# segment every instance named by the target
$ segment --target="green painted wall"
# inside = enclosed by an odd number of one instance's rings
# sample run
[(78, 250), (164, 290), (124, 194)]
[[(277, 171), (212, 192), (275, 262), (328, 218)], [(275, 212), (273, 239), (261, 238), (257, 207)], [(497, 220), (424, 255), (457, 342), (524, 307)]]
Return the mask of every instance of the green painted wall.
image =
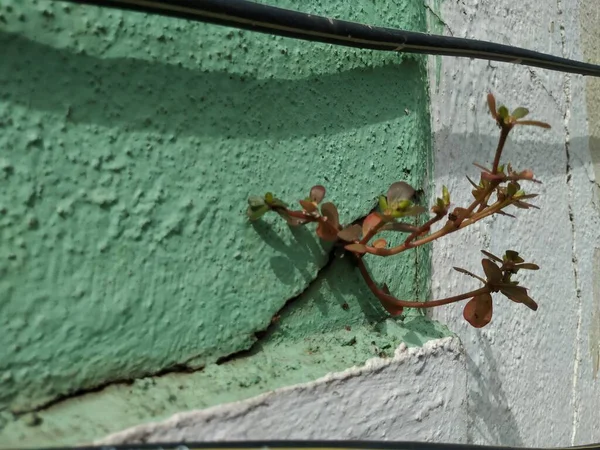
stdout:
[[(324, 183), (345, 224), (367, 214), (391, 182), (402, 179), (427, 188), (430, 141), (426, 76), (422, 59), (308, 43), (184, 21), (49, 1), (0, 0), (0, 327), (0, 441), (4, 444), (79, 442), (139, 421), (241, 398), (357, 364), (404, 341), (414, 346), (448, 333), (420, 315), (390, 322), (347, 262), (333, 259), (308, 230), (292, 231), (273, 217), (254, 227), (245, 220), (246, 197), (271, 190), (289, 201), (304, 196), (312, 184)], [(361, 22), (425, 30), (425, 10), (420, 0), (273, 2), (277, 5)], [(424, 298), (428, 283), (428, 254), (425, 250), (374, 264), (374, 273), (401, 296)], [(81, 395), (92, 388), (166, 372), (176, 372), (153, 381), (142, 389), (116, 384), (97, 394)], [(107, 401), (100, 419), (89, 407), (97, 401)], [(263, 369), (273, 358), (286, 360), (270, 372)], [(222, 358), (250, 349), (249, 353), (224, 362)], [(21, 414), (40, 409), (38, 420)], [(169, 393), (181, 384), (186, 395)], [(279, 311), (280, 322), (268, 326)], [(112, 394), (124, 402), (109, 401)]]

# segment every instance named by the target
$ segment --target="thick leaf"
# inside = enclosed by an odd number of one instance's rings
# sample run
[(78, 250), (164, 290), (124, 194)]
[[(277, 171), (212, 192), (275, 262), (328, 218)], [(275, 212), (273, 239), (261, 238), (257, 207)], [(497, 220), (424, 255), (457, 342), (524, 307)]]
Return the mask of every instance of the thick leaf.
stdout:
[(258, 220), (260, 218), (267, 212), (270, 210), (269, 206), (265, 205), (261, 207), (256, 208), (250, 207), (247, 210), (247, 214), (248, 218), (252, 221)]
[(475, 183), (471, 178), (467, 176), (467, 178), (470, 183), (475, 189), (479, 190), (481, 187), (479, 185), (475, 184)]
[(526, 108), (522, 107), (518, 107), (512, 112), (511, 116), (515, 119), (520, 119), (528, 115), (529, 114), (529, 110)]
[(497, 117), (496, 104), (494, 95), (490, 92), (487, 96), (487, 101), (490, 112), (493, 118), (496, 119)]
[(361, 237), (362, 230), (360, 225), (355, 224), (345, 228), (338, 233), (338, 238), (348, 242), (352, 242), (359, 241)]
[(317, 226), (316, 231), (317, 236), (323, 240), (331, 242), (337, 241), (338, 237), (338, 230), (331, 227), (320, 222), (319, 222)]
[(303, 200), (299, 200), (300, 205), (302, 206), (303, 210), (310, 214), (315, 213), (318, 209), (316, 203), (315, 203), (311, 201)]
[[(390, 299), (391, 300), (381, 300), (382, 305), (387, 312), (393, 317), (400, 316), (403, 312), (403, 306), (398, 305), (398, 304)], [(391, 295), (390, 291), (387, 285), (388, 284), (384, 284), (381, 289), (386, 295)]]
[(387, 194), (387, 200), (388, 204), (392, 203), (396, 203), (405, 200), (409, 200), (414, 196), (415, 190), (407, 183), (402, 181), (393, 183), (389, 188)]
[(384, 196), (380, 196), (379, 199), (379, 207), (381, 211), (381, 212), (385, 212), (388, 208), (388, 205), (387, 200)]
[(503, 261), (501, 258), (491, 253), (484, 250), (481, 250), (482, 253), (489, 258), (495, 261), (502, 263)]
[(256, 196), (252, 196), (248, 198), (248, 202), (249, 206), (253, 208), (257, 208), (261, 207), (265, 205), (265, 201), (264, 197)]
[(471, 299), (465, 306), (463, 312), (463, 316), (474, 328), (481, 328), (488, 324), (492, 320), (493, 306), (492, 298), (489, 293), (485, 293)]
[(509, 117), (509, 112), (506, 106), (500, 106), (498, 110), (498, 116), (503, 120)]
[(500, 210), (495, 213), (496, 214), (513, 218), (515, 218), (517, 217), (513, 215), (505, 212), (501, 210)]
[(488, 259), (482, 259), (482, 265), (487, 278), (487, 281), (492, 284), (495, 285), (499, 284), (502, 280), (502, 272), (498, 266), (495, 263)]
[(385, 248), (387, 245), (387, 243), (385, 239), (376, 239), (372, 244), (373, 247), (378, 249)]
[(519, 201), (515, 201), (511, 204), (514, 206), (521, 209), (528, 209), (532, 208), (537, 209), (541, 209), (537, 206), (526, 202)]
[(482, 278), (465, 269), (457, 267), (453, 267), (453, 269), (460, 273), (470, 276), (479, 280), (485, 284), (486, 282), (487, 281)]
[(539, 308), (536, 302), (528, 296), (526, 288), (520, 286), (508, 285), (501, 285), (500, 290), (503, 294), (511, 300), (518, 303), (523, 303), (531, 309), (535, 311)]
[(539, 270), (539, 266), (537, 264), (531, 263), (525, 263), (521, 264), (518, 264), (514, 267), (518, 269), (533, 270)]
[(367, 252), (367, 248), (365, 245), (356, 243), (354, 244), (350, 244), (345, 246), (344, 248), (348, 251), (360, 254), (364, 254)]
[(450, 203), (450, 194), (447, 187), (444, 185), (443, 184), (442, 193), (442, 199), (445, 205), (448, 206)]
[(516, 263), (523, 263), (524, 261), (519, 255), (519, 253), (513, 250), (507, 250), (505, 253), (505, 259)]
[(370, 213), (364, 220), (362, 226), (362, 232), (363, 236), (367, 236), (370, 230), (371, 230), (380, 224), (382, 221), (381, 217), (376, 213)]
[(548, 124), (543, 122), (537, 121), (527, 120), (524, 120), (516, 122), (517, 125), (524, 125), (535, 126), (547, 129), (551, 129), (551, 125)]
[(309, 195), (311, 200), (316, 203), (319, 204), (323, 199), (325, 197), (326, 191), (325, 187), (324, 187), (320, 185), (316, 185), (311, 188), (310, 195)]
[(321, 214), (326, 217), (329, 222), (334, 228), (339, 229), (339, 215), (336, 207), (333, 203), (327, 202), (329, 203), (324, 203), (321, 207)]

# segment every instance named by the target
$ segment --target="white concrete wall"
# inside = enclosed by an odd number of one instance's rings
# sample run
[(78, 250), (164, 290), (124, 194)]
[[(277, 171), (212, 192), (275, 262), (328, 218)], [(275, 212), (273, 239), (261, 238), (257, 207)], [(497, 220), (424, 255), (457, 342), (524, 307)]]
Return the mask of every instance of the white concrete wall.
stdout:
[[(600, 391), (592, 372), (593, 356), (590, 352), (590, 332), (599, 323), (593, 321), (593, 285), (599, 274), (593, 264), (594, 252), (600, 245), (597, 200), (594, 196), (595, 177), (589, 153), (585, 81), (583, 77), (506, 64), (443, 58), (441, 75), (431, 71), (433, 125), (435, 136), (435, 177), (438, 191), (443, 183), (449, 187), (457, 204), (470, 203), (471, 189), (463, 174), (478, 178), (472, 161), (490, 165), (499, 132), (487, 112), (484, 96), (490, 91), (510, 108), (526, 105), (532, 112), (532, 117), (552, 124), (552, 131), (523, 127), (515, 130), (506, 148), (505, 159), (520, 169), (531, 168), (544, 185), (523, 185), (542, 195), (534, 201), (542, 210), (517, 211), (517, 220), (497, 217), (434, 245), (433, 298), (463, 291), (474, 286), (473, 280), (452, 271), (453, 265), (480, 272), (481, 248), (500, 255), (507, 249), (514, 249), (541, 266), (541, 270), (521, 278), (541, 307), (535, 313), (496, 294), (492, 324), (483, 330), (474, 330), (461, 319), (461, 305), (436, 310), (433, 315), (458, 333), (466, 349), (468, 405), (468, 441), (472, 443), (524, 446), (552, 446), (587, 443), (600, 440)], [(581, 60), (578, 0), (499, 2), (484, 2), (477, 0), (444, 2), (441, 15), (453, 36), (490, 40)]]
[(238, 440), (327, 439), (415, 440), (445, 442), (464, 442), (467, 422), (465, 403), (466, 388), (465, 363), (459, 342), (455, 337), (426, 343), (422, 349), (407, 349), (403, 344), (391, 359), (373, 359), (364, 366), (328, 376), (311, 383), (280, 389), (249, 400), (216, 407), (205, 410), (181, 413), (164, 422), (138, 426), (103, 439), (98, 444), (115, 445), (125, 443)]

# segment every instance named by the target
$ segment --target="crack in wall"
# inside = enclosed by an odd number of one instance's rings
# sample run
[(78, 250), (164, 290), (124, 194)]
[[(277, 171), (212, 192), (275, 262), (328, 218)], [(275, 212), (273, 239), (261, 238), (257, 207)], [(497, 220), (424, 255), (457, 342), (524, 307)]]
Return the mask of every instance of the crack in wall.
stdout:
[[(566, 171), (566, 179), (568, 190), (568, 211), (571, 228), (572, 257), (571, 259), (576, 290), (577, 312), (577, 328), (575, 338), (575, 354), (573, 366), (572, 389), (572, 403), (573, 411), (572, 424), (571, 445), (575, 445), (576, 434), (579, 422), (579, 413), (580, 403), (578, 393), (578, 377), (580, 369), (581, 349), (582, 303), (580, 280), (578, 268), (576, 233), (572, 200), (575, 195), (573, 183), (572, 157), (570, 147), (570, 121), (572, 104), (571, 75), (565, 73), (563, 93), (565, 97), (564, 127), (565, 137)], [(563, 57), (567, 57), (566, 31), (564, 24), (560, 24), (561, 50)], [(564, 17), (564, 12), (562, 6), (562, 0), (557, 0), (557, 13), (559, 17)]]
[[(117, 379), (111, 380), (93, 387), (83, 388), (57, 397), (32, 408), (11, 411), (12, 415), (17, 418), (41, 412), (47, 409), (69, 400), (89, 394), (100, 392), (111, 386), (118, 385), (123, 385), (130, 386), (137, 380), (150, 377), (155, 378), (177, 373), (194, 373), (204, 370), (204, 366), (200, 367), (193, 367), (188, 364), (197, 357), (193, 356), (184, 361), (165, 368), (155, 372), (150, 372), (144, 375), (129, 378)], [(320, 281), (322, 275), (332, 265), (336, 258), (336, 248), (332, 247), (328, 254), (328, 260), (322, 267), (318, 269), (314, 278), (297, 294), (287, 300), (284, 304), (274, 315), (264, 329), (253, 332), (255, 340), (248, 348), (234, 352), (230, 354), (217, 359), (216, 364), (220, 365), (237, 358), (245, 357), (255, 353), (263, 339), (276, 324), (279, 316), (282, 312), (291, 307), (294, 302), (303, 296), (306, 291), (314, 284)]]

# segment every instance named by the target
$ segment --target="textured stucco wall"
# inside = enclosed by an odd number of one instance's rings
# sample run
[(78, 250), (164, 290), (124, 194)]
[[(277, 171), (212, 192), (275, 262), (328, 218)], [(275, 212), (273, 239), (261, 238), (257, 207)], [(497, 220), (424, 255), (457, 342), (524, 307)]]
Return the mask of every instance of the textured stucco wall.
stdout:
[[(480, 444), (499, 444), (519, 446), (551, 446), (590, 443), (599, 440), (598, 383), (591, 370), (594, 358), (590, 351), (599, 341), (590, 334), (593, 322), (593, 284), (599, 278), (598, 267), (594, 267), (594, 250), (599, 244), (600, 222), (597, 207), (596, 184), (590, 152), (586, 102), (599, 93), (586, 91), (586, 78), (508, 64), (443, 58), (441, 72), (430, 71), (432, 82), (432, 121), (434, 130), (435, 184), (448, 184), (457, 203), (469, 201), (471, 189), (463, 174), (477, 175), (471, 163), (490, 164), (499, 132), (489, 116), (484, 96), (490, 90), (508, 107), (525, 106), (532, 110), (531, 117), (549, 122), (554, 129), (547, 131), (531, 128), (517, 128), (508, 142), (504, 158), (518, 168), (532, 168), (543, 184), (539, 186), (524, 185), (526, 189), (542, 194), (533, 201), (541, 210), (517, 211), (517, 220), (501, 217), (488, 220), (451, 240), (439, 241), (434, 244), (432, 283), (433, 297), (475, 286), (474, 281), (452, 271), (455, 265), (480, 272), (481, 248), (499, 254), (513, 248), (541, 266), (540, 271), (519, 277), (540, 305), (535, 313), (498, 295), (494, 304), (494, 317), (489, 327), (482, 331), (472, 329), (461, 320), (461, 305), (437, 310), (434, 316), (455, 330), (465, 346), (467, 366), (468, 416), (468, 441)], [(524, 1), (511, 4), (466, 0), (442, 3), (442, 12), (447, 34), (490, 40), (581, 60), (583, 56), (579, 20), (585, 2), (562, 0), (556, 2)], [(587, 9), (598, 17), (598, 2), (588, 2)]]
[[(326, 183), (347, 222), (370, 210), (375, 196), (401, 172), (418, 185), (427, 185), (429, 123), (423, 71), (418, 62), (394, 56), (336, 48), (118, 12), (4, 0), (0, 5), (0, 45), (8, 57), (0, 61), (0, 113), (3, 174), (2, 263), (0, 318), (4, 332), (0, 353), (3, 386), (0, 413), (0, 446), (71, 443), (225, 439), (318, 438), (407, 439), (520, 446), (555, 446), (599, 441), (600, 267), (600, 220), (597, 176), (598, 84), (586, 78), (513, 65), (449, 58), (431, 58), (429, 69), (435, 186), (448, 185), (457, 204), (471, 198), (464, 174), (476, 174), (471, 162), (488, 163), (498, 135), (485, 107), (485, 94), (492, 90), (502, 103), (530, 107), (533, 117), (552, 123), (552, 131), (518, 128), (508, 143), (505, 157), (518, 167), (532, 167), (544, 184), (535, 188), (542, 211), (521, 211), (516, 222), (499, 216), (435, 244), (433, 254), (433, 297), (471, 289), (473, 281), (450, 270), (455, 264), (479, 272), (481, 248), (497, 253), (512, 247), (541, 265), (543, 270), (523, 277), (541, 308), (535, 313), (498, 297), (491, 325), (478, 331), (463, 323), (460, 306), (438, 309), (432, 314), (461, 338), (427, 342), (421, 349), (396, 348), (401, 341), (416, 347), (448, 331), (418, 315), (399, 322), (386, 319), (344, 261), (333, 260), (307, 234), (293, 235), (277, 222), (253, 229), (243, 222), (244, 197), (270, 188), (291, 199), (314, 182)], [(593, 0), (526, 1), (508, 4), (463, 0), (456, 2), (389, 1), (353, 7), (345, 2), (276, 2), (282, 6), (377, 24), (422, 29), (427, 11), (430, 31), (489, 40), (598, 62), (597, 7)], [(423, 296), (428, 281), (424, 255), (374, 269), (393, 285), (395, 292)], [(34, 414), (12, 415), (77, 388), (153, 374), (176, 363), (205, 369), (136, 379), (130, 384), (112, 383), (101, 391), (72, 396)], [(216, 364), (209, 361), (250, 346), (250, 351)], [(253, 341), (279, 309), (282, 319)], [(215, 244), (234, 246), (230, 257)], [(389, 358), (364, 361), (383, 352)], [(286, 300), (301, 292), (299, 297), (281, 309)], [(123, 270), (132, 260), (135, 271)]]
[[(328, 252), (306, 231), (293, 232), (272, 217), (254, 227), (245, 220), (246, 197), (271, 190), (290, 201), (304, 197), (311, 184), (325, 184), (345, 223), (366, 215), (389, 184), (401, 178), (427, 189), (430, 173), (430, 133), (423, 59), (312, 44), (207, 25), (58, 2), (6, 0), (0, 1), (0, 178), (0, 328), (0, 446), (75, 443), (182, 410), (207, 407), (244, 398), (285, 385), (313, 380), (331, 371), (339, 371), (379, 354), (390, 354), (402, 342), (415, 347), (449, 332), (420, 315), (390, 322), (345, 260), (330, 260)], [(358, 5), (340, 1), (275, 1), (276, 5), (369, 23), (425, 30), (425, 10), (418, 0), (392, 0), (374, 3), (364, 0)], [(394, 264), (374, 264), (375, 275), (401, 296), (424, 298), (429, 282), (426, 250), (396, 258)], [(230, 360), (221, 359), (245, 350), (251, 351)], [(84, 395), (90, 389), (107, 385), (101, 392)]]

